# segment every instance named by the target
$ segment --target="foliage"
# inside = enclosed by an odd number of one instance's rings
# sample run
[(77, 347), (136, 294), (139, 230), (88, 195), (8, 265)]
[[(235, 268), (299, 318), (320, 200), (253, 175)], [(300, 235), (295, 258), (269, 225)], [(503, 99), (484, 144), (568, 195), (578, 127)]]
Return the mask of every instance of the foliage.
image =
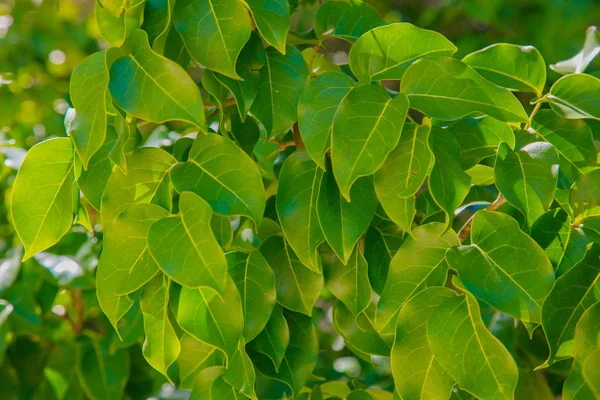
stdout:
[[(587, 72), (600, 50), (598, 30), (589, 27), (584, 48), (574, 57), (549, 66), (536, 47), (499, 43), (468, 53), (440, 33), (400, 21), (360, 0), (289, 3), (285, 0), (97, 0), (93, 19), (103, 50), (88, 42), (83, 56), (58, 76), (71, 76), (63, 134), (43, 140), (27, 135), (39, 116), (19, 122), (9, 112), (1, 117), (13, 139), (2, 147), (6, 165), (2, 177), (6, 224), (0, 269), (0, 398), (103, 399), (158, 397), (204, 399), (461, 399), (600, 398), (597, 378), (600, 365), (600, 164), (597, 141), (600, 113), (600, 77)], [(32, 99), (13, 72), (8, 88), (22, 108), (48, 104), (46, 97)], [(85, 28), (73, 21), (64, 23), (77, 31)]]

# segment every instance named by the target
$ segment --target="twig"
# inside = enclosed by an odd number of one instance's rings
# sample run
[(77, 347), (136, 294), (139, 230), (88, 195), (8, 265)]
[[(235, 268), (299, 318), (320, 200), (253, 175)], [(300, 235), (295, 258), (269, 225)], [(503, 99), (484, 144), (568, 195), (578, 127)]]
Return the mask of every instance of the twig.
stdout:
[[(458, 236), (460, 243), (463, 243), (469, 236), (472, 228), (472, 224), (475, 214), (473, 214), (467, 221), (459, 231)], [(486, 209), (488, 211), (494, 211), (507, 202), (505, 198), (501, 193), (494, 202), (489, 205)]]
[(541, 101), (540, 101), (536, 103), (534, 108), (531, 113), (529, 117), (529, 122), (526, 124), (525, 129), (526, 130), (530, 128), (532, 120), (537, 113), (541, 107), (542, 103)]
[[(235, 98), (227, 98), (229, 99), (225, 99), (221, 104), (223, 108), (236, 104)], [(203, 107), (205, 108), (203, 109), (208, 109), (217, 108), (217, 106), (209, 102), (205, 102)]]
[(304, 144), (298, 128), (298, 124), (297, 122), (293, 125), (292, 130), (295, 144), (297, 149), (300, 150), (306, 149)]

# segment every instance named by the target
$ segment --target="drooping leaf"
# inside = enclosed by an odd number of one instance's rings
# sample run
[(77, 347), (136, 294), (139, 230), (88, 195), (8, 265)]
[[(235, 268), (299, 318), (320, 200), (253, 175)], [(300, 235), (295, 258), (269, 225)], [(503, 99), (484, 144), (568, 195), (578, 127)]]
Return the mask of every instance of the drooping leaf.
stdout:
[(482, 210), (475, 214), (471, 227), (470, 244), (448, 250), (446, 258), (450, 267), (457, 271), (462, 283), (473, 295), (500, 311), (526, 322), (541, 323), (541, 306), (554, 284), (554, 271), (548, 258), (541, 247), (531, 238), (519, 229), (517, 221), (503, 213)]
[(172, 17), (172, 6), (173, 0), (153, 0), (145, 3), (144, 10), (144, 15), (142, 27), (148, 34), (151, 47), (156, 51), (162, 54), (167, 40)]
[(438, 306), (432, 314), (427, 324), (427, 338), (435, 359), (456, 383), (461, 388), (478, 397), (492, 400), (509, 399), (513, 398), (518, 376), (518, 371), (515, 362), (502, 343), (489, 332), (483, 323), (480, 314), (480, 309), (475, 297), (466, 291), (463, 296), (455, 296), (446, 300)]
[(386, 341), (376, 329), (373, 320), (375, 313), (375, 307), (372, 305), (364, 312), (356, 316), (339, 300), (333, 305), (333, 326), (337, 333), (341, 335), (344, 340), (351, 350), (357, 350), (367, 356), (374, 355), (389, 357), (392, 341)]
[(600, 303), (596, 303), (585, 311), (581, 316), (575, 328), (574, 337), (575, 344), (574, 349), (575, 358), (570, 372), (564, 384), (562, 394), (562, 398), (566, 400), (577, 400), (590, 399), (594, 398), (593, 390), (585, 378), (585, 368), (587, 359), (596, 351), (598, 343), (597, 341), (600, 328)]
[(554, 197), (557, 183), (557, 165), (559, 161), (556, 151), (551, 144), (542, 142), (534, 142), (517, 151), (511, 150), (506, 143), (500, 144), (495, 165), (495, 183), (508, 202), (520, 210), (526, 217), (527, 223), (531, 224), (548, 209)]
[(378, 203), (371, 177), (360, 178), (351, 189), (352, 202), (349, 202), (341, 195), (330, 165), (328, 170), (323, 175), (318, 192), (317, 214), (321, 228), (326, 240), (342, 263), (347, 263), (357, 242), (366, 231), (375, 213)]
[(323, 241), (325, 237), (321, 229), (317, 212), (317, 206), (323, 171), (311, 159), (306, 151), (297, 151), (287, 158), (281, 169), (276, 200), (276, 207), (282, 229), (289, 244), (304, 265), (314, 271), (319, 271), (317, 255), (317, 248)]
[(188, 161), (174, 166), (170, 174), (176, 190), (180, 192), (187, 191), (194, 192), (210, 204), (215, 212), (222, 215), (244, 215), (250, 217), (259, 225), (263, 215), (265, 204), (265, 192), (258, 166), (249, 156), (232, 141), (216, 134), (206, 134), (198, 137), (190, 151)]
[[(151, 203), (163, 206), (169, 205), (171, 201), (170, 194), (167, 200), (160, 189), (168, 180), (168, 170), (175, 163), (175, 159), (168, 153), (163, 150), (155, 148), (140, 148), (126, 155), (125, 158), (129, 173), (125, 174), (120, 168), (113, 169), (102, 196), (101, 213), (104, 229), (108, 229), (113, 220), (128, 206), (132, 204), (144, 204)], [(169, 209), (171, 207), (162, 207)]]
[(408, 96), (411, 107), (420, 111), (432, 118), (451, 121), (461, 118), (473, 113), (484, 114), (505, 122), (527, 122), (528, 118), (522, 106), (514, 95), (507, 90), (493, 84), (480, 76), (469, 66), (458, 60), (445, 57), (424, 58), (411, 65), (403, 76), (401, 83), (401, 92)]
[(272, 269), (259, 251), (252, 251), (251, 253), (235, 252), (231, 252), (226, 254), (228, 266), (228, 272), (235, 283), (241, 296), (243, 310), (245, 319), (244, 334), (245, 341), (248, 342), (255, 338), (266, 326), (274, 307), (276, 298), (275, 287), (275, 278)]
[(29, 150), (18, 173), (12, 190), (11, 207), (12, 221), (19, 237), (25, 248), (24, 261), (40, 251), (44, 250), (58, 242), (62, 236), (68, 232), (73, 221), (72, 189), (74, 180), (73, 163), (73, 148), (70, 138), (55, 138), (40, 143)]
[(557, 276), (563, 275), (583, 258), (586, 252), (586, 247), (590, 242), (590, 240), (581, 228), (572, 226), (572, 220), (563, 209), (559, 208), (547, 212), (537, 219), (532, 226), (530, 235), (544, 250), (556, 272)]
[(287, 311), (283, 314), (289, 327), (290, 335), (290, 339), (282, 362), (278, 372), (268, 363), (257, 363), (263, 373), (268, 376), (283, 382), (289, 387), (296, 396), (299, 393), (311, 376), (316, 365), (319, 351), (319, 343), (316, 329), (310, 317), (296, 313)]
[(430, 124), (417, 125), (410, 123), (405, 125), (397, 147), (388, 155), (383, 165), (374, 175), (375, 190), (383, 208), (394, 222), (402, 227), (410, 227), (406, 222), (406, 206), (408, 202), (407, 198), (414, 195), (422, 185), (429, 172), (432, 161), (432, 154), (428, 145), (428, 139), (431, 128)]
[[(248, 398), (258, 400), (255, 391), (255, 385), (256, 375), (253, 363), (246, 352), (244, 345), (244, 341), (240, 341), (237, 349), (229, 359), (227, 364), (227, 368), (222, 377), (224, 381), (232, 387), (236, 396), (242, 398)], [(240, 396), (236, 392), (239, 392)]]
[(194, 381), (197, 375), (203, 370), (210, 367), (224, 365), (225, 361), (224, 353), (215, 347), (199, 340), (186, 332), (179, 338), (181, 350), (177, 359), (177, 364), (179, 369), (180, 387), (186, 390), (191, 390), (194, 385)]
[[(331, 134), (333, 126), (333, 121), (341, 104), (352, 88), (354, 83), (346, 74), (339, 72), (326, 72), (306, 85), (299, 99), (298, 110), (298, 127), (307, 151), (316, 164), (325, 170), (325, 154), (331, 145)], [(335, 4), (346, 4), (344, 3), (331, 3)]]
[(600, 119), (600, 99), (598, 95), (600, 91), (600, 79), (591, 75), (581, 73), (564, 76), (554, 83), (546, 97), (552, 108), (558, 115), (571, 119), (580, 119), (585, 118)]
[(470, 169), (484, 159), (491, 156), (495, 155), (498, 147), (501, 142), (507, 143), (510, 148), (514, 150), (515, 144), (515, 137), (513, 131), (507, 123), (502, 122), (490, 117), (484, 117), (480, 118), (467, 118), (461, 119), (452, 124), (448, 129), (452, 135), (456, 138), (460, 149), (460, 156), (462, 167), (466, 170)]
[(401, 398), (447, 400), (454, 384), (452, 379), (436, 360), (429, 344), (427, 336), (427, 323), (431, 315), (440, 304), (446, 300), (456, 296), (450, 289), (439, 287), (432, 287), (421, 292), (415, 296), (404, 305), (399, 313), (394, 342), (391, 353), (390, 364), (396, 387), (395, 388)]
[(290, 24), (290, 12), (288, 0), (244, 0), (248, 5), (259, 32), (266, 42), (277, 49), (281, 53), (286, 53), (286, 40)]
[(364, 250), (364, 255), (368, 265), (368, 272), (370, 284), (375, 292), (380, 295), (384, 289), (384, 286), (387, 279), (390, 262), (403, 241), (403, 236), (399, 227), (390, 221), (376, 217), (365, 235)]
[(179, 355), (181, 348), (179, 340), (169, 318), (169, 294), (170, 280), (162, 274), (158, 274), (144, 286), (140, 302), (142, 312), (144, 316), (144, 328), (146, 336), (143, 348), (143, 353), (146, 359), (153, 367), (166, 376), (168, 367), (176, 361)]
[(276, 372), (278, 372), (290, 341), (290, 331), (287, 323), (282, 313), (282, 307), (276, 304), (266, 326), (253, 341), (247, 345), (252, 350), (263, 354), (270, 359)]
[(110, 70), (109, 90), (116, 104), (124, 110), (141, 119), (158, 123), (173, 120), (185, 121), (196, 125), (201, 128), (204, 126), (204, 113), (203, 104), (199, 89), (185, 71), (176, 63), (153, 52), (149, 46), (147, 34), (141, 30), (136, 30), (132, 35), (130, 42), (131, 46), (130, 54), (114, 61)]
[(444, 285), (446, 278), (448, 267), (444, 257), (447, 249), (459, 244), (456, 234), (451, 230), (446, 230), (443, 224), (435, 222), (417, 227), (413, 230), (411, 236), (404, 241), (392, 259), (386, 283), (377, 306), (376, 326), (379, 331), (390, 332), (394, 329), (397, 315), (403, 305), (412, 297), (427, 287)]
[(540, 98), (546, 81), (546, 65), (542, 56), (538, 50), (532, 46), (520, 46), (512, 44), (501, 43), (489, 46), (481, 50), (472, 53), (464, 57), (462, 61), (470, 66), (482, 76), (496, 85), (515, 91), (533, 92)]
[(191, 288), (183, 287), (180, 294), (177, 315), (177, 320), (183, 329), (198, 339), (222, 350), (230, 360), (237, 350), (239, 341), (242, 337), (244, 328), (244, 317), (240, 295), (236, 286), (232, 279), (228, 275), (224, 293), (220, 295), (212, 289), (204, 287), (198, 288)]
[(96, 280), (99, 292), (106, 293), (107, 296), (121, 296), (134, 292), (150, 280), (158, 272), (158, 267), (150, 255), (148, 247), (148, 233), (152, 224), (157, 221), (168, 216), (168, 212), (161, 207), (151, 204), (133, 204), (124, 209), (116, 218), (105, 233), (104, 246), (97, 269)]
[(431, 195), (434, 200), (446, 214), (446, 223), (449, 227), (453, 220), (454, 212), (463, 202), (469, 191), (471, 184), (471, 178), (463, 169), (460, 162), (460, 149), (456, 140), (452, 134), (446, 130), (441, 129), (437, 127), (433, 127), (429, 136), (429, 147), (435, 159), (434, 164), (429, 177), (429, 190)]
[(101, 37), (112, 46), (119, 47), (123, 45), (125, 41), (129, 39), (134, 31), (142, 26), (143, 16), (145, 0), (132, 0), (127, 2), (121, 1), (122, 11), (115, 12), (100, 6), (95, 7), (96, 21)]
[[(126, 154), (135, 150), (141, 143), (141, 135), (137, 129), (135, 118), (129, 116), (125, 117), (119, 112), (117, 112), (114, 119), (114, 128), (118, 136), (108, 155), (110, 160), (116, 164), (125, 174), (128, 172), (127, 163), (127, 158)], [(107, 135), (106, 145), (110, 137), (111, 129), (109, 124), (109, 129)]]
[(230, 113), (231, 132), (233, 139), (242, 150), (252, 158), (254, 148), (260, 137), (260, 130), (256, 121), (252, 118), (248, 118), (242, 121), (237, 113)]
[(367, 263), (363, 255), (357, 245), (348, 260), (346, 265), (330, 250), (322, 255), (323, 265), (323, 271), (327, 287), (335, 297), (339, 299), (355, 317), (367, 308), (371, 301), (372, 294), (368, 278), (368, 268)]
[(260, 82), (256, 96), (250, 110), (251, 114), (263, 124), (269, 136), (283, 133), (296, 122), (298, 101), (303, 88), (308, 77), (308, 69), (301, 54), (296, 48), (288, 46), (284, 56), (272, 48), (267, 49), (265, 65), (260, 71)]
[(386, 157), (398, 144), (408, 109), (408, 101), (405, 95), (400, 94), (393, 99), (380, 87), (369, 85), (361, 85), (352, 89), (344, 98), (335, 117), (333, 124), (331, 152), (333, 171), (341, 193), (346, 199), (350, 201), (350, 190), (355, 181), (362, 176), (372, 175), (382, 166)]
[(77, 113), (70, 125), (69, 133), (73, 141), (74, 146), (85, 170), (87, 170), (90, 159), (102, 146), (106, 137), (107, 125), (107, 104), (109, 100), (108, 89), (108, 71), (106, 67), (106, 52), (97, 52), (88, 57), (74, 69), (70, 82), (70, 97)]
[(574, 184), (569, 192), (570, 196), (569, 201), (571, 207), (573, 211), (576, 223), (587, 217), (591, 216), (600, 215), (600, 185), (598, 185), (600, 177), (600, 169), (596, 169), (582, 175)]
[(302, 264), (296, 255), (283, 238), (279, 236), (272, 236), (263, 243), (260, 247), (260, 251), (263, 255), (273, 270), (275, 276), (276, 294), (278, 303), (286, 308), (309, 316), (312, 315), (312, 309), (320, 293), (323, 286), (323, 275), (313, 271)]
[(554, 287), (544, 302), (542, 308), (542, 326), (546, 335), (550, 351), (548, 359), (543, 365), (548, 366), (561, 359), (573, 357), (575, 343), (573, 339), (577, 323), (582, 314), (592, 305), (598, 301), (598, 291), (600, 287), (598, 283), (600, 275), (600, 244), (591, 244), (587, 249), (585, 257), (557, 280)]
[(532, 127), (540, 137), (553, 145), (559, 156), (559, 174), (564, 175), (567, 181), (565, 186), (569, 187), (583, 174), (592, 168), (600, 166), (598, 163), (598, 151), (594, 144), (592, 132), (588, 125), (584, 121), (578, 120), (571, 120), (558, 116), (550, 110), (540, 110), (536, 115), (532, 123)]
[(241, 2), (234, 0), (181, 0), (175, 3), (174, 14), (174, 25), (182, 37), (186, 47), (192, 57), (208, 69), (218, 72), (235, 79), (240, 79), (235, 69), (237, 59), (243, 47), (250, 37), (252, 26), (249, 14)]
[(190, 192), (182, 192), (179, 199), (179, 215), (163, 218), (153, 223), (148, 232), (148, 246), (150, 253), (162, 271), (170, 278), (181, 285), (192, 288), (204, 287), (212, 289), (221, 294), (225, 291), (227, 277), (227, 261), (223, 252), (210, 228), (212, 210), (209, 204), (196, 195)]
[(351, 48), (349, 55), (349, 66), (356, 77), (362, 82), (367, 82), (388, 79), (401, 79), (405, 71), (412, 63), (421, 58), (435, 56), (452, 56), (458, 49), (442, 35), (436, 32), (420, 28), (408, 23), (396, 23), (372, 29), (358, 39)]
[(122, 349), (111, 353), (105, 341), (96, 341), (90, 338), (84, 337), (77, 343), (77, 363), (76, 368), (79, 381), (85, 393), (89, 398), (97, 400), (109, 400), (123, 397), (123, 393), (130, 374), (130, 357), (127, 349)]

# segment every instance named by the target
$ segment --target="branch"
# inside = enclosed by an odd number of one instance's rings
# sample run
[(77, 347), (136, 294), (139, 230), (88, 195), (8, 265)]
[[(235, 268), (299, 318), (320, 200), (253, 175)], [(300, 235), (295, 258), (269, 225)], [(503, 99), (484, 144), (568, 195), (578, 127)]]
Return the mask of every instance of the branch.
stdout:
[[(459, 231), (458, 236), (460, 243), (462, 243), (469, 237), (472, 227), (472, 222), (475, 215), (474, 213), (467, 221)], [(495, 201), (488, 206), (485, 210), (491, 211), (495, 211), (501, 206), (507, 202), (505, 198), (501, 193)]]

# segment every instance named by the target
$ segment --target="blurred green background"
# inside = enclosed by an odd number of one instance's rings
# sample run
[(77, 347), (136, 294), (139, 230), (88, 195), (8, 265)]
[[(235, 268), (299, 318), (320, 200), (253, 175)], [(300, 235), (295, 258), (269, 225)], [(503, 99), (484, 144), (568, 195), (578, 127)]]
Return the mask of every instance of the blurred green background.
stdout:
[[(10, 249), (15, 243), (7, 212), (7, 194), (26, 149), (48, 136), (64, 136), (63, 118), (70, 103), (68, 92), (70, 72), (88, 55), (107, 46), (101, 39), (94, 18), (94, 0), (29, 0), (0, 0), (0, 261), (10, 257)], [(582, 48), (587, 27), (600, 24), (600, 0), (370, 0), (371, 4), (387, 22), (404, 21), (442, 33), (458, 46), (458, 58), (494, 43), (504, 42), (535, 46), (543, 55), (548, 65), (574, 56)], [(382, 359), (377, 368), (353, 356), (333, 331), (327, 313), (331, 309), (323, 305), (317, 308), (317, 320), (321, 329), (321, 354), (315, 375), (329, 379), (360, 377), (366, 386), (376, 383), (389, 390), (392, 384), (389, 374), (389, 361)], [(28, 374), (35, 374), (36, 353), (44, 358), (53, 345), (42, 341), (38, 344), (38, 338), (22, 338), (18, 340), (32, 340), (25, 348), (31, 349), (28, 355), (9, 350), (7, 354), (16, 369), (22, 364)], [(138, 361), (140, 385), (146, 389), (133, 388), (127, 393), (138, 393), (140, 398), (155, 393), (163, 382), (143, 361), (139, 347), (131, 350), (134, 363)], [(289, 0), (297, 10), (293, 17), (293, 25), (299, 35), (311, 30), (313, 16), (320, 2), (316, 0)], [(89, 237), (83, 231), (72, 233), (63, 246), (77, 248)], [(59, 343), (65, 339), (59, 331), (48, 328), (49, 334), (41, 333), (40, 337)], [(3, 391), (3, 373), (13, 373), (0, 358), (0, 399)], [(592, 72), (600, 70), (600, 56), (585, 71)], [(158, 398), (177, 398), (177, 393), (172, 388)], [(548, 86), (561, 76), (549, 70)], [(94, 250), (87, 250), (92, 259), (98, 254), (100, 244), (93, 244)], [(51, 359), (54, 366), (69, 360)], [(89, 302), (94, 303), (95, 295), (91, 292)], [(80, 244), (76, 246), (68, 241), (72, 239)], [(36, 318), (35, 310), (27, 317)], [(0, 300), (4, 289), (0, 284)], [(144, 381), (149, 375), (154, 380)]]

